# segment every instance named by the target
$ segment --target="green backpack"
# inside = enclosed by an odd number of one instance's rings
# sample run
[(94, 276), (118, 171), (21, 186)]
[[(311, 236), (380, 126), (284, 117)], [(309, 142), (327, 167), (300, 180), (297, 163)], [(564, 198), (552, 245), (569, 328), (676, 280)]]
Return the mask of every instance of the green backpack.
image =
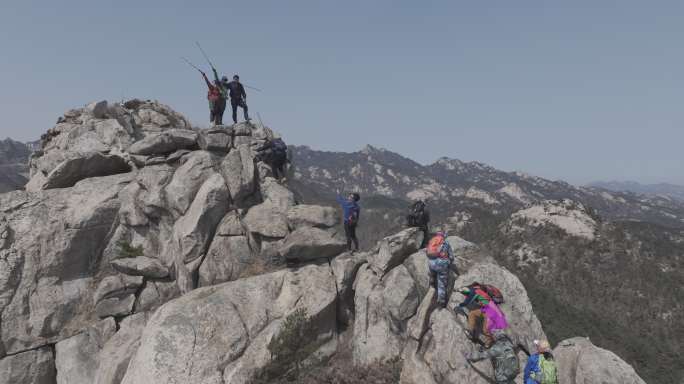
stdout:
[(540, 384), (558, 384), (557, 371), (557, 367), (556, 362), (552, 359), (546, 359), (542, 354), (539, 361), (540, 373), (541, 379)]

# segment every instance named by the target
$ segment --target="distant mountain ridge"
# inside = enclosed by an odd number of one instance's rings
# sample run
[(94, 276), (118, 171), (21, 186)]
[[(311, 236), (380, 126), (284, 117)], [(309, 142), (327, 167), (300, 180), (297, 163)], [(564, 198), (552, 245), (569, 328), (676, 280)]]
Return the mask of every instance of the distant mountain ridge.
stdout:
[(30, 145), (7, 138), (0, 141), (0, 193), (6, 192), (22, 188), (27, 181), (28, 175), (28, 160), (31, 152)]
[(668, 183), (644, 184), (632, 181), (598, 181), (589, 184), (590, 187), (600, 188), (617, 192), (630, 192), (643, 195), (656, 196), (665, 196), (684, 201), (684, 186)]
[(434, 203), (446, 204), (451, 210), (455, 200), (460, 205), (476, 207), (498, 214), (515, 211), (529, 204), (546, 200), (572, 199), (595, 209), (607, 218), (619, 220), (641, 220), (677, 228), (684, 227), (684, 202), (657, 195), (640, 196), (625, 192), (615, 192), (595, 187), (576, 187), (562, 181), (552, 181), (520, 172), (504, 172), (479, 162), (465, 162), (444, 157), (429, 165), (423, 165), (388, 150), (367, 146), (358, 152), (349, 153), (317, 151), (305, 146), (294, 146), (291, 151), (296, 170), (294, 176), (295, 181), (307, 184), (303, 193), (321, 197), (336, 189), (351, 190), (366, 194), (404, 200), (426, 199)]
[(288, 183), (304, 202), (334, 205), (335, 190), (361, 192), (362, 213), (358, 232), (363, 247), (372, 247), (378, 239), (404, 227), (409, 201), (420, 198), (428, 200), (433, 229), (444, 228), (450, 234), (481, 245), (501, 264), (521, 278), (549, 336), (556, 341), (578, 333), (587, 336), (598, 345), (616, 351), (637, 369), (649, 383), (679, 383), (684, 377), (684, 363), (677, 358), (684, 353), (681, 337), (684, 333), (684, 308), (680, 304), (684, 299), (681, 283), (684, 279), (684, 202), (667, 196), (616, 192), (597, 187), (577, 187), (562, 181), (553, 181), (519, 172), (503, 172), (480, 162), (467, 162), (444, 157), (429, 165), (423, 165), (391, 151), (369, 146), (352, 153), (316, 151), (308, 147), (291, 147), (293, 165)]

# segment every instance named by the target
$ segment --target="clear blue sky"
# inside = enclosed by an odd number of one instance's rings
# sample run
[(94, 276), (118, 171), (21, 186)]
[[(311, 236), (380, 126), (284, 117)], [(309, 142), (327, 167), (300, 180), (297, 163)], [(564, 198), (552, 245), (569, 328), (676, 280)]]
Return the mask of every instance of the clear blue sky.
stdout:
[(264, 89), (264, 93), (249, 92), (249, 105), (290, 142), (327, 150), (354, 151), (368, 143), (393, 150), (426, 164), (441, 156), (484, 162), (505, 170), (520, 170), (546, 177), (582, 183), (598, 179), (629, 179), (645, 182), (665, 181), (684, 184), (684, 75), (684, 2), (680, 1), (400, 1), (106, 1), (4, 1), (0, 9), (0, 135), (22, 140), (34, 139), (53, 125), (61, 112), (93, 100), (132, 97), (159, 99), (188, 116), (195, 124), (205, 125), (208, 120), (204, 84), (199, 76), (178, 59), (182, 55), (204, 65), (194, 42), (200, 40), (221, 71), (240, 74), (243, 82)]

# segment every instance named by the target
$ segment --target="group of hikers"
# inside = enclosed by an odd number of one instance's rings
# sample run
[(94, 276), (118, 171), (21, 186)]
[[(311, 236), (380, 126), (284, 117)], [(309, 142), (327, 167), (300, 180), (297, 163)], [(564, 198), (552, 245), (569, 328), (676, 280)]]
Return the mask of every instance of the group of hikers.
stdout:
[[(523, 371), (524, 384), (558, 384), (557, 368), (548, 340), (534, 340), (536, 350), (532, 355), (522, 343), (514, 342), (513, 337), (505, 332), (509, 325), (505, 314), (500, 306), (504, 301), (504, 296), (500, 289), (490, 284), (474, 282), (466, 286), (461, 287), (455, 290), (464, 296), (464, 300), (453, 308), (456, 315), (464, 315), (467, 320), (465, 334), (471, 341), (480, 345), (479, 351), (464, 356), (468, 362), (475, 362), (489, 358), (493, 365), (495, 384), (512, 384), (521, 371), (518, 351), (522, 351), (529, 356)], [(446, 308), (448, 301), (449, 276), (454, 264), (454, 254), (445, 231), (437, 231), (431, 238), (429, 231), (430, 214), (424, 201), (420, 200), (410, 205), (406, 222), (407, 226), (418, 228), (424, 233), (424, 240), (422, 245), (425, 249), (430, 276), (430, 285), (436, 289), (436, 303), (439, 308)], [(337, 200), (343, 210), (343, 221), (347, 242), (347, 248), (352, 253), (359, 250), (356, 228), (360, 218), (359, 193), (349, 193), (345, 199), (337, 190)]]
[[(534, 340), (536, 352), (532, 354), (520, 343), (515, 343), (507, 332), (508, 324), (505, 314), (499, 306), (505, 301), (502, 293), (496, 286), (474, 282), (456, 290), (466, 298), (454, 308), (454, 312), (465, 316), (467, 320), (466, 336), (473, 342), (482, 345), (478, 351), (465, 356), (467, 361), (472, 362), (488, 359), (492, 361), (494, 372), (494, 382), (498, 384), (513, 383), (515, 378), (520, 374), (520, 367), (517, 351), (521, 350), (529, 356), (523, 372), (525, 384), (558, 384), (557, 369), (548, 340)], [(423, 233), (423, 242), (420, 247), (425, 249), (430, 276), (430, 285), (436, 289), (436, 303), (439, 308), (446, 308), (448, 301), (449, 277), (454, 264), (454, 254), (445, 231), (437, 231), (431, 238), (429, 226), (430, 216), (426, 202), (419, 200), (411, 204), (406, 220), (408, 227), (419, 228)], [(213, 84), (204, 72), (198, 68), (207, 85), (211, 125), (216, 126), (224, 125), (222, 120), (228, 98), (230, 98), (233, 122), (237, 124), (237, 107), (243, 108), (245, 121), (249, 122), (245, 88), (240, 82), (238, 75), (234, 75), (232, 82), (224, 75), (220, 80), (216, 69), (212, 66), (214, 78)], [(359, 250), (359, 242), (355, 232), (360, 218), (359, 193), (349, 193), (345, 198), (337, 190), (337, 201), (343, 210), (343, 223), (348, 252), (353, 253)], [(256, 149), (256, 160), (264, 162), (270, 166), (276, 179), (281, 180), (285, 177), (285, 167), (288, 161), (287, 146), (281, 138), (267, 139), (263, 145)]]
[(248, 107), (246, 103), (247, 96), (244, 86), (240, 82), (239, 75), (235, 74), (232, 81), (229, 81), (227, 76), (222, 76), (220, 80), (216, 69), (212, 67), (214, 78), (213, 84), (204, 72), (198, 69), (202, 75), (208, 88), (207, 99), (208, 99), (210, 114), (210, 121), (213, 126), (218, 126), (223, 125), (223, 116), (227, 103), (229, 97), (231, 106), (233, 123), (237, 123), (237, 111), (238, 107), (243, 108), (244, 117), (245, 121), (249, 122)]

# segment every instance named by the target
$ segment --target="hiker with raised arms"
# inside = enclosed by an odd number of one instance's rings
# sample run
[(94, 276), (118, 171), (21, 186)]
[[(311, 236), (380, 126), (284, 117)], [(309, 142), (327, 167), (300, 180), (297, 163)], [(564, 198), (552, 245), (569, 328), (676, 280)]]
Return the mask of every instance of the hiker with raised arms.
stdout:
[(223, 125), (222, 118), (225, 110), (226, 104), (226, 99), (222, 95), (220, 87), (220, 83), (217, 78), (214, 84), (211, 83), (207, 76), (204, 72), (200, 70), (201, 73), (206, 83), (208, 88), (208, 92), (207, 97), (209, 105), (210, 113), (210, 121), (213, 126)]
[(454, 259), (453, 251), (447, 239), (446, 233), (442, 231), (438, 231), (433, 238), (429, 241), (426, 252), (428, 259), (431, 285), (436, 283), (437, 297), (437, 306), (445, 309), (448, 301), (447, 292), (449, 281), (449, 272)]
[[(348, 251), (352, 253), (359, 250), (359, 244), (356, 235), (356, 229), (360, 215), (360, 208), (358, 204), (361, 196), (357, 193), (351, 193), (345, 198), (340, 195), (340, 191), (337, 189), (337, 201), (343, 209), (343, 221), (347, 244)], [(354, 248), (352, 250), (352, 243), (354, 244)]]

